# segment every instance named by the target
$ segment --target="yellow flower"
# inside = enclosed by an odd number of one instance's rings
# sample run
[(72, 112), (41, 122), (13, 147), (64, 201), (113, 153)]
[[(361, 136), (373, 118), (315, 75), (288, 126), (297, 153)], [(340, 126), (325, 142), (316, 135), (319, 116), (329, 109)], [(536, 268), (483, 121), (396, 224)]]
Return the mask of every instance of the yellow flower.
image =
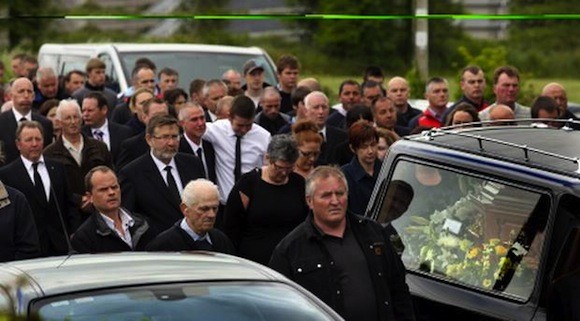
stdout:
[(496, 255), (503, 257), (504, 256), (507, 254), (507, 250), (504, 246), (500, 245), (496, 245), (498, 246), (495, 246), (495, 251)]
[(489, 279), (484, 279), (482, 284), (483, 286), (483, 287), (487, 288), (491, 287), (492, 283), (493, 282)]
[(469, 259), (472, 259), (478, 256), (479, 252), (479, 249), (477, 247), (473, 247), (475, 248), (470, 249), (467, 255), (468, 260)]

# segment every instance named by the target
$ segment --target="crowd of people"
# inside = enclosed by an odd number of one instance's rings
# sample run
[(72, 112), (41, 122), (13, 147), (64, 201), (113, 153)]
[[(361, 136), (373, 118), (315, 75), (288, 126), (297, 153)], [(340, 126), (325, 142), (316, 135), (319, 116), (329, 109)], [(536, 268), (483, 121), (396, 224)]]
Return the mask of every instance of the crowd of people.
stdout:
[[(49, 67), (40, 66), (27, 55), (14, 55), (11, 67), (15, 78), (5, 85), (0, 125), (1, 154), (0, 181), (0, 218), (3, 232), (0, 241), (0, 261), (67, 254), (124, 251), (163, 251), (208, 250), (237, 255), (272, 267), (307, 288), (349, 320), (415, 319), (404, 277), (404, 267), (389, 240), (388, 231), (363, 217), (388, 147), (402, 136), (441, 126), (481, 126), (480, 120), (495, 125), (509, 124), (518, 118), (535, 118), (549, 126), (564, 124), (554, 119), (577, 119), (567, 109), (566, 89), (557, 83), (548, 83), (530, 108), (517, 103), (520, 77), (517, 68), (501, 65), (493, 73), (494, 104), (483, 99), (486, 83), (483, 69), (468, 65), (460, 74), (461, 98), (449, 107), (449, 83), (439, 76), (427, 80), (424, 94), (429, 106), (423, 111), (410, 105), (409, 84), (399, 75), (387, 80), (379, 67), (366, 68), (362, 83), (349, 78), (339, 86), (339, 101), (333, 106), (315, 78), (299, 79), (300, 63), (296, 57), (284, 54), (276, 63), (279, 84), (272, 86), (264, 82), (264, 64), (252, 58), (239, 68), (225, 71), (220, 79), (179, 79), (179, 72), (166, 65), (160, 70), (146, 57), (137, 60), (132, 71), (132, 85), (126, 92), (116, 92), (117, 85), (107, 82), (105, 62), (97, 58), (88, 60), (84, 71), (74, 70), (61, 77)], [(190, 82), (187, 89), (177, 87), (180, 82)]]

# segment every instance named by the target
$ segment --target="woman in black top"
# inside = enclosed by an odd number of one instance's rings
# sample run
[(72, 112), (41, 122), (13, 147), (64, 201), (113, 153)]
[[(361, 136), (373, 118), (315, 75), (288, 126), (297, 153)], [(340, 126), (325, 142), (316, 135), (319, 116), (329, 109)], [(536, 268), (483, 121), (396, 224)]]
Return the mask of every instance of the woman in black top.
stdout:
[(303, 177), (293, 172), (298, 155), (298, 151), (296, 143), (290, 135), (278, 135), (273, 137), (268, 147), (266, 158), (268, 161), (268, 165), (253, 170), (243, 175), (233, 188), (228, 198), (225, 210), (224, 221), (224, 231), (235, 245), (237, 255), (265, 265), (269, 262), (271, 254), (278, 242), (306, 218), (308, 209), (305, 199), (305, 181)]

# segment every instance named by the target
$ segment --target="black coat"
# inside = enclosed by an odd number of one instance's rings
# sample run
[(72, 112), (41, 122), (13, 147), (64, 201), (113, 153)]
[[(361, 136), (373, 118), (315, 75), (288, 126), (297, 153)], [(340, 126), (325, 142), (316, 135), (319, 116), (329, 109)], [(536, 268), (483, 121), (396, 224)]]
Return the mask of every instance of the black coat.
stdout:
[(128, 229), (132, 239), (133, 249), (121, 239), (116, 232), (109, 228), (104, 220), (98, 212), (93, 212), (89, 218), (84, 222), (74, 234), (71, 240), (72, 246), (75, 252), (80, 253), (100, 253), (130, 251), (144, 251), (147, 245), (155, 236), (146, 220), (142, 217), (134, 213), (128, 213), (134, 220), (134, 225)]
[[(280, 242), (272, 254), (269, 266), (302, 286), (311, 292), (340, 314), (344, 316), (344, 308), (342, 300), (339, 276), (337, 270), (333, 268), (332, 259), (323, 242), (321, 234), (312, 222), (313, 218), (311, 213), (307, 219)], [(377, 302), (379, 320), (414, 320), (414, 313), (408, 288), (405, 282), (405, 269), (379, 223), (347, 213), (348, 225), (360, 246), (366, 259)]]
[[(131, 211), (143, 214), (147, 219), (153, 229), (157, 234), (171, 227), (175, 222), (183, 217), (180, 207), (180, 200), (175, 199), (172, 195), (150, 154), (145, 154), (140, 157), (120, 170), (119, 176), (122, 192), (122, 205)], [(174, 158), (176, 165), (183, 187), (185, 187), (189, 181), (204, 177), (203, 166), (198, 158), (192, 155), (181, 153), (177, 153)]]
[[(21, 158), (19, 157), (11, 163), (1, 168), (0, 169), (0, 179), (6, 184), (19, 190), (25, 195), (30, 206), (34, 217), (38, 232), (42, 255), (44, 256), (63, 255), (69, 252), (67, 240), (80, 223), (80, 218), (70, 193), (67, 182), (64, 168), (59, 162), (45, 158), (45, 163), (51, 183), (50, 196), (49, 202), (39, 198), (34, 188), (34, 184), (27, 171)], [(61, 214), (67, 230), (68, 231), (64, 232), (60, 217)]]
[(147, 143), (144, 133), (132, 137), (125, 140), (121, 145), (121, 150), (116, 161), (116, 167), (119, 171), (121, 169), (134, 160), (147, 153), (150, 151), (150, 147)]
[[(5, 157), (4, 164), (7, 164), (18, 158), (20, 154), (16, 146), (15, 142), (17, 126), (18, 124), (14, 116), (14, 112), (10, 110), (0, 114), (0, 139), (3, 143), (3, 148)], [(53, 127), (52, 122), (43, 116), (33, 112), (31, 115), (31, 120), (40, 122), (43, 128), (44, 147), (48, 146), (53, 140)]]
[(20, 260), (38, 257), (41, 255), (39, 241), (36, 227), (32, 213), (25, 196), (17, 190), (8, 186), (5, 186), (10, 204), (0, 208), (0, 262), (4, 262), (16, 260)]
[[(110, 152), (112, 156), (113, 163), (117, 164), (116, 163), (118, 158), (121, 151), (121, 144), (126, 140), (133, 136), (132, 130), (127, 126), (114, 123), (109, 121), (108, 124), (108, 129), (110, 137)], [(93, 137), (90, 127), (86, 125), (82, 127), (82, 131), (85, 135), (89, 137)]]
[[(185, 251), (198, 250), (194, 241), (180, 226), (181, 220), (175, 223), (172, 227), (159, 234), (147, 247), (147, 251)], [(212, 243), (213, 251), (234, 255), (235, 252), (233, 244), (225, 234), (219, 230), (214, 228), (208, 232), (210, 238)]]
[(333, 158), (335, 151), (340, 144), (346, 141), (348, 141), (348, 137), (345, 131), (335, 127), (330, 126), (326, 126), (326, 131), (325, 142), (322, 143), (321, 148), (321, 153), (316, 163), (317, 166), (324, 165), (334, 164), (338, 164), (337, 160)]
[[(202, 146), (205, 157), (207, 164), (208, 173), (206, 173), (206, 178), (217, 184), (217, 178), (215, 168), (215, 150), (212, 143), (203, 139), (202, 140)], [(191, 154), (197, 156), (193, 151), (191, 147), (187, 141), (183, 136), (180, 141), (179, 150), (177, 151), (184, 153)]]

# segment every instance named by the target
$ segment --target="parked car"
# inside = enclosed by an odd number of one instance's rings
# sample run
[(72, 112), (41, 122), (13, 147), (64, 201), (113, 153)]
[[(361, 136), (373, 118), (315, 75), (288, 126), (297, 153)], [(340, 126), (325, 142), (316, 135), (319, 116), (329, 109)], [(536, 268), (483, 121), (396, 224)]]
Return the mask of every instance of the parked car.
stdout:
[(548, 128), (544, 126), (520, 124), (516, 126), (483, 127), (463, 129), (436, 129), (398, 141), (390, 149), (387, 158), (384, 162), (366, 213), (369, 217), (394, 228), (391, 239), (398, 249), (408, 272), (407, 279), (419, 320), (547, 320), (549, 290), (554, 281), (580, 267), (580, 162), (580, 132), (569, 129)]
[(66, 257), (56, 257), (6, 263), (0, 266), (0, 306), (3, 311), (12, 312), (31, 320), (37, 319), (54, 321), (99, 320), (159, 320), (237, 320), (343, 320), (336, 313), (306, 290), (276, 272), (258, 264), (233, 256), (207, 252), (188, 253), (123, 253), (99, 255), (77, 255)]
[(276, 85), (277, 81), (274, 63), (265, 51), (257, 47), (242, 47), (211, 45), (189, 44), (103, 43), (85, 43), (81, 44), (45, 44), (41, 46), (38, 56), (39, 66), (51, 67), (61, 76), (74, 69), (84, 71), (87, 60), (93, 57), (97, 57), (103, 60), (107, 67), (106, 72), (109, 82), (117, 85), (123, 93), (131, 84), (131, 72), (137, 59), (144, 57), (151, 59), (156, 65), (159, 70), (164, 67), (169, 67), (178, 71), (180, 75), (178, 87), (189, 89), (189, 81), (198, 78), (207, 80), (216, 78), (220, 79), (222, 74), (229, 69), (234, 69), (242, 73), (242, 68), (245, 62), (250, 59), (257, 59), (265, 66), (265, 81), (272, 85)]

